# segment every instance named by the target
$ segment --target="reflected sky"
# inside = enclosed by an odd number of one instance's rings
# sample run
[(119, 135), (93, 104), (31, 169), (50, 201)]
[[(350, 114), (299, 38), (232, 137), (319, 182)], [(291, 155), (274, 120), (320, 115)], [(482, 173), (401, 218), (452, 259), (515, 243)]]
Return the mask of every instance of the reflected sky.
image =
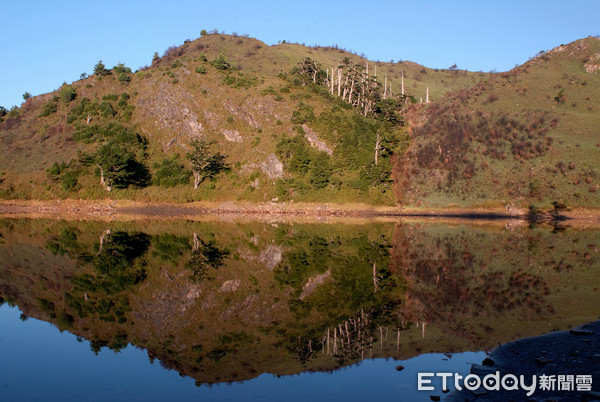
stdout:
[[(374, 400), (386, 398), (397, 400), (429, 400), (430, 392), (417, 392), (417, 371), (451, 371), (465, 374), (469, 372), (470, 363), (479, 363), (486, 355), (482, 352), (470, 352), (450, 355), (438, 354), (426, 354), (404, 361), (389, 359), (367, 359), (358, 364), (329, 373), (304, 373), (292, 376), (278, 376), (263, 374), (253, 380), (237, 383), (196, 387), (194, 379), (180, 376), (175, 370), (166, 370), (156, 362), (150, 364), (146, 351), (130, 346), (119, 352), (104, 349), (97, 355), (91, 352), (88, 341), (78, 341), (76, 336), (66, 331), (61, 332), (50, 323), (31, 318), (23, 322), (20, 318), (21, 312), (15, 307), (0, 306), (0, 354), (3, 363), (0, 367), (0, 400), (168, 400), (221, 400), (225, 401), (252, 400), (281, 401), (312, 400)], [(399, 372), (394, 368), (400, 364), (406, 368)]]

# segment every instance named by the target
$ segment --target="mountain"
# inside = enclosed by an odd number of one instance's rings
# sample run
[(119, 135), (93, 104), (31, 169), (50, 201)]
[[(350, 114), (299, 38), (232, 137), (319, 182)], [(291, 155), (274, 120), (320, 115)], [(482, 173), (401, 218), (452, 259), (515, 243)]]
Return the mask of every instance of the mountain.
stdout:
[[(597, 122), (599, 38), (588, 38), (545, 52), (507, 73), (491, 73), (430, 69), (409, 61), (373, 62), (336, 47), (311, 47), (287, 43), (269, 46), (253, 38), (208, 33), (195, 40), (167, 49), (162, 57), (155, 56), (152, 65), (133, 72), (122, 64), (109, 69), (99, 62), (91, 76), (63, 86), (52, 93), (29, 98), (17, 109), (4, 111), (0, 128), (0, 197), (13, 199), (98, 198), (134, 199), (140, 201), (294, 201), (418, 205), (485, 205), (566, 203), (570, 205), (597, 206), (596, 143), (600, 143)], [(191, 153), (201, 152), (207, 164), (193, 186)]]

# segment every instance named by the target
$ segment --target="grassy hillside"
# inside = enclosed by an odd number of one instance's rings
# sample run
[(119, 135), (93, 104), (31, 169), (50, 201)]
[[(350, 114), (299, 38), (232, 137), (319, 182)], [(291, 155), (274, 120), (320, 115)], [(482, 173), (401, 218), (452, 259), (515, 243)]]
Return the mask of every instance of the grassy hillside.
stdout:
[[(0, 197), (16, 199), (105, 198), (184, 202), (202, 200), (361, 202), (373, 204), (468, 205), (517, 203), (527, 205), (547, 205), (552, 202), (599, 207), (597, 173), (598, 115), (594, 108), (600, 98), (598, 82), (599, 40), (591, 37), (541, 54), (519, 67), (501, 74), (431, 69), (406, 61), (374, 62), (334, 47), (311, 47), (286, 43), (270, 46), (249, 37), (211, 34), (167, 50), (150, 65), (134, 72), (122, 64), (111, 69), (98, 64), (93, 75), (60, 87), (55, 92), (27, 99), (20, 107), (0, 116)], [(189, 157), (193, 141), (204, 141), (210, 155), (224, 155), (224, 163), (194, 189)], [(347, 98), (330, 85), (331, 71), (358, 74), (357, 84), (367, 88), (360, 99), (348, 100), (362, 90), (353, 88)]]
[(399, 196), (407, 203), (420, 202), (431, 205), (505, 203), (546, 206), (553, 202), (574, 206), (600, 206), (599, 188), (600, 116), (597, 109), (600, 101), (600, 76), (597, 71), (600, 60), (600, 39), (590, 37), (539, 54), (523, 65), (504, 73), (490, 75), (487, 79), (467, 90), (455, 91), (441, 100), (426, 106), (413, 116), (413, 134), (414, 142), (410, 155), (410, 161), (403, 166), (404, 185), (399, 188)]

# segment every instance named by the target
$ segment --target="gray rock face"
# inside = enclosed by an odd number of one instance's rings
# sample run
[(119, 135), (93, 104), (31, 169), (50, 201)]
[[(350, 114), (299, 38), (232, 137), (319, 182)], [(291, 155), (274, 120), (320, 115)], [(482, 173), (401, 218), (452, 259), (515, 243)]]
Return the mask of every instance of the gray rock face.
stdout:
[(237, 130), (234, 131), (221, 129), (221, 132), (224, 136), (227, 141), (239, 143), (243, 141), (242, 137)]
[(268, 157), (266, 161), (260, 163), (261, 170), (271, 179), (277, 179), (283, 177), (284, 174), (282, 162), (277, 158), (275, 154), (271, 153)]
[(302, 124), (302, 127), (305, 133), (306, 138), (309, 142), (312, 147), (325, 152), (332, 156), (333, 150), (329, 147), (328, 147), (326, 143), (319, 139), (316, 133), (309, 127), (305, 124)]

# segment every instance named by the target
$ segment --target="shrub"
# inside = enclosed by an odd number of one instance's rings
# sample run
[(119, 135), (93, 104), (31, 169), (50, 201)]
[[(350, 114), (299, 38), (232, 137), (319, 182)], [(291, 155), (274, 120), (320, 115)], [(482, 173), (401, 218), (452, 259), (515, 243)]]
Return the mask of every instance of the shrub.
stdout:
[(177, 185), (184, 185), (189, 183), (189, 179), (191, 175), (190, 171), (186, 169), (179, 159), (179, 155), (175, 154), (171, 159), (164, 159), (159, 163), (155, 163), (153, 166), (156, 170), (152, 180), (152, 185), (167, 187), (173, 187)]
[(58, 97), (54, 97), (49, 101), (45, 103), (42, 107), (42, 110), (39, 116), (41, 117), (45, 117), (57, 112), (58, 106)]
[(61, 101), (66, 104), (70, 103), (71, 101), (75, 99), (77, 94), (74, 88), (70, 85), (66, 85), (61, 88), (59, 95)]
[(132, 71), (129, 67), (125, 67), (124, 63), (118, 63), (116, 67), (115, 65), (113, 68), (113, 72), (114, 70), (116, 74), (131, 74), (132, 72)]
[(120, 75), (119, 73), (118, 80), (121, 82), (130, 82), (131, 80), (131, 76), (126, 73), (121, 73)]
[(103, 101), (100, 105), (99, 110), (101, 115), (104, 117), (108, 118), (113, 117), (116, 115), (116, 111), (115, 111), (110, 103), (106, 101)]
[(206, 68), (203, 66), (197, 66), (195, 70), (196, 73), (202, 74), (206, 74), (207, 72)]
[(216, 59), (211, 62), (212, 66), (219, 70), (227, 70), (231, 68), (231, 66), (229, 63), (221, 53)]

